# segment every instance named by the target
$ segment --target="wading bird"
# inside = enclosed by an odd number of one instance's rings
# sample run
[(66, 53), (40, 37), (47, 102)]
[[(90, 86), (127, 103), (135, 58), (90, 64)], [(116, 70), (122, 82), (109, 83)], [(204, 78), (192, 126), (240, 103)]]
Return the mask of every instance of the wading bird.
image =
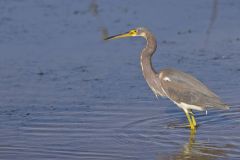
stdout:
[(149, 86), (156, 96), (160, 96), (169, 98), (173, 102), (184, 111), (186, 115), (192, 130), (196, 129), (197, 125), (196, 121), (192, 112), (192, 110), (205, 111), (210, 107), (220, 109), (229, 109), (229, 106), (222, 102), (218, 96), (207, 88), (204, 84), (189, 74), (178, 70), (169, 68), (160, 70), (160, 73), (156, 72), (152, 65), (151, 58), (155, 52), (157, 47), (157, 43), (155, 38), (153, 34), (149, 30), (145, 28), (139, 27), (140, 28), (133, 29), (128, 32), (109, 37), (104, 40), (123, 38), (128, 37), (135, 37), (139, 36), (145, 38), (147, 43), (145, 47), (142, 51), (140, 61), (143, 74), (145, 79)]

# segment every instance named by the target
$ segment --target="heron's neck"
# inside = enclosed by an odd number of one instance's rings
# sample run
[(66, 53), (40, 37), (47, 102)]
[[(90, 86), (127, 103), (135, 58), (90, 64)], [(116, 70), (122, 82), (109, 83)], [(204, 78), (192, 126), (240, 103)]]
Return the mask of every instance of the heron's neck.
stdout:
[(144, 36), (147, 42), (147, 43), (144, 49), (142, 50), (141, 55), (141, 65), (143, 73), (143, 74), (145, 78), (146, 79), (151, 78), (149, 77), (154, 76), (156, 75), (156, 71), (154, 69), (152, 65), (151, 58), (155, 51), (157, 47), (157, 43), (155, 37), (149, 32), (147, 32)]

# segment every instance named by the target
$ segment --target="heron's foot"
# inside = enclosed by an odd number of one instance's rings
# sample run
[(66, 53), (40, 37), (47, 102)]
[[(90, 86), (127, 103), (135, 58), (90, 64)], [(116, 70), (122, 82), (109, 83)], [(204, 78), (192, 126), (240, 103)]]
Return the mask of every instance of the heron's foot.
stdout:
[[(200, 125), (199, 124), (195, 124), (194, 127), (194, 129), (197, 129)], [(187, 127), (192, 129), (190, 125), (187, 125)]]
[[(168, 127), (171, 128), (190, 128), (192, 127), (188, 124), (169, 124)], [(194, 129), (198, 128), (200, 126), (198, 124), (194, 126)]]
[(199, 126), (200, 125), (193, 122), (192, 125), (190, 124), (186, 126), (192, 130), (196, 130)]

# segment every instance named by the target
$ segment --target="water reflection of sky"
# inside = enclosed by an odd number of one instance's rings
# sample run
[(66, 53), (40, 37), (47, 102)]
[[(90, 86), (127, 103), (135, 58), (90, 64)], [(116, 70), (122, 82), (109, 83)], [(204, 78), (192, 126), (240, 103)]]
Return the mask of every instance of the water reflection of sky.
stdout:
[[(154, 1), (78, 1), (71, 0), (39, 1), (11, 0), (13, 1), (0, 1), (0, 90), (0, 159), (61, 159), (184, 159), (238, 159), (240, 151), (239, 124), (240, 120), (239, 111), (239, 83), (240, 71), (239, 52), (240, 48), (239, 13), (240, 2), (232, 0), (226, 1), (213, 0), (195, 1), (186, 0)], [(210, 110), (207, 115), (203, 113), (196, 113), (196, 118), (200, 126), (195, 134), (190, 134), (188, 129), (169, 127), (173, 124), (182, 124), (187, 122), (184, 113), (173, 104), (165, 99), (156, 99), (147, 86), (142, 76), (139, 61), (139, 53), (145, 42), (139, 38), (114, 41), (106, 43), (102, 40), (105, 36), (126, 31), (137, 26), (144, 26), (149, 28), (155, 35), (158, 40), (158, 50), (153, 58), (154, 68), (174, 67), (193, 74), (200, 79), (232, 106), (230, 112)]]

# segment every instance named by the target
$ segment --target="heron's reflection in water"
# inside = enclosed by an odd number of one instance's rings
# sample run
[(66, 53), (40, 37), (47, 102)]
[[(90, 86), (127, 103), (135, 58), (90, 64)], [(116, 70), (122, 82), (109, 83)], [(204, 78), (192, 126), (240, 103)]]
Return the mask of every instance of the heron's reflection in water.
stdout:
[(181, 160), (185, 159), (190, 160), (213, 160), (221, 158), (227, 158), (226, 150), (224, 148), (226, 147), (221, 147), (215, 146), (211, 144), (207, 143), (199, 143), (195, 141), (196, 132), (197, 131), (193, 130), (191, 132), (190, 130), (190, 135), (188, 143), (184, 144), (182, 148), (179, 152), (180, 153), (173, 154), (166, 157), (167, 156), (159, 156), (158, 158), (159, 160), (163, 159), (176, 160)]

